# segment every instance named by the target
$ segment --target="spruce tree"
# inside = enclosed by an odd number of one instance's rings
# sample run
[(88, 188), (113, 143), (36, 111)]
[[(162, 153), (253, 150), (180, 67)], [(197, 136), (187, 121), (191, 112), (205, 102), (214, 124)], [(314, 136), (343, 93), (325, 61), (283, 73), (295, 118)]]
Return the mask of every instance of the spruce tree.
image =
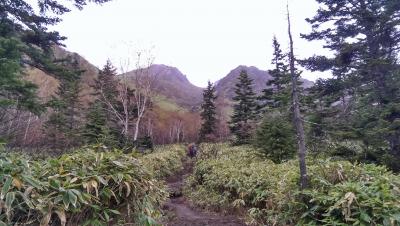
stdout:
[[(61, 42), (66, 39), (57, 32), (48, 30), (48, 26), (53, 26), (57, 24), (61, 21), (61, 15), (70, 11), (68, 7), (54, 0), (48, 1), (36, 0), (38, 1), (30, 1), (37, 4), (39, 11), (35, 10), (31, 4), (24, 0), (2, 0), (0, 3), (0, 19), (1, 17), (0, 29), (0, 111), (5, 111), (10, 108), (16, 108), (29, 111), (37, 114), (41, 113), (44, 109), (37, 99), (36, 92), (37, 87), (24, 79), (24, 72), (31, 67), (39, 69), (59, 79), (68, 79), (74, 74), (67, 70), (54, 59), (53, 50), (54, 45), (62, 45)], [(87, 4), (88, 0), (72, 0), (74, 6), (80, 9)], [(91, 0), (90, 2), (101, 4), (110, 0)]]
[(116, 140), (113, 136), (107, 122), (107, 116), (105, 112), (101, 102), (97, 101), (93, 104), (92, 104), (87, 115), (86, 116), (86, 120), (85, 127), (83, 131), (83, 135), (87, 144), (93, 144), (100, 143), (111, 147), (112, 146), (116, 145)]
[[(117, 73), (116, 69), (112, 64), (110, 60), (107, 60), (107, 61), (102, 70), (100, 70), (98, 78), (95, 81), (95, 83), (93, 87), (95, 91), (94, 95), (98, 98), (102, 99), (103, 101), (102, 102), (106, 101), (111, 103), (112, 104), (116, 103), (116, 98), (118, 94), (118, 88)], [(104, 103), (104, 107), (108, 108), (107, 107), (106, 104)]]
[(203, 91), (203, 99), (201, 117), (203, 122), (202, 125), (200, 132), (200, 141), (209, 141), (214, 140), (216, 131), (216, 110), (215, 101), (217, 97), (216, 98), (215, 91), (215, 87), (209, 80), (207, 88)]
[(68, 148), (78, 146), (81, 142), (81, 125), (83, 108), (80, 99), (80, 94), (81, 90), (80, 83), (80, 77), (83, 72), (79, 68), (78, 63), (75, 61), (70, 64), (69, 70), (74, 71), (77, 78), (73, 79), (61, 80), (60, 84), (55, 96), (54, 95), (47, 105), (54, 111), (50, 115), (48, 120), (45, 124), (45, 132), (48, 136), (51, 146), (58, 148)]
[[(119, 112), (123, 110), (118, 100), (118, 84), (117, 73), (115, 68), (112, 64), (108, 59), (102, 70), (100, 70), (99, 75), (96, 79), (93, 87), (94, 91), (93, 95), (96, 99), (96, 104), (100, 105), (97, 111), (102, 111), (98, 114), (104, 115), (106, 124), (101, 126), (105, 126), (104, 131), (107, 131), (108, 135), (107, 143), (118, 143), (118, 140), (122, 140), (122, 138), (118, 126), (118, 120), (116, 117), (115, 111)], [(102, 134), (105, 136), (107, 134)]]
[(0, 104), (0, 124), (13, 120), (13, 112), (18, 111), (28, 111), (37, 115), (44, 112), (45, 108), (38, 99), (36, 85), (28, 81), (24, 77), (26, 71), (32, 68), (36, 68), (58, 79), (71, 79), (74, 74), (62, 66), (59, 61), (55, 59), (53, 48), (56, 46), (63, 46), (62, 41), (66, 39), (53, 29), (47, 29), (50, 27), (58, 24), (61, 20), (61, 16), (71, 10), (71, 6), (81, 9), (89, 2), (100, 4), (110, 0), (71, 0), (65, 5), (55, 0), (34, 0), (30, 1), (22, 0), (1, 0), (0, 3)]
[(263, 120), (261, 124), (257, 129), (255, 139), (255, 146), (260, 149), (265, 156), (270, 159), (276, 163), (280, 163), (286, 160), (292, 159), (295, 155), (296, 151), (296, 145), (294, 129), (290, 120), (287, 120), (287, 118), (279, 113), (275, 113), (271, 114), (268, 114)]
[[(20, 59), (22, 56), (22, 52), (18, 48), (20, 44), (19, 40), (5, 38), (0, 36), (0, 106), (0, 114), (5, 117), (7, 109), (13, 108), (30, 111), (37, 114), (44, 110), (42, 105), (40, 104), (36, 95), (37, 86), (30, 82), (23, 79), (24, 75), (22, 66), (20, 63)], [(0, 35), (1, 31), (2, 24), (0, 24)], [(0, 123), (2, 122), (0, 116)]]
[(230, 128), (231, 132), (235, 137), (234, 144), (237, 145), (245, 144), (249, 144), (254, 125), (255, 114), (256, 106), (256, 97), (252, 87), (252, 81), (245, 70), (242, 70), (238, 78), (237, 82), (235, 86), (235, 95), (232, 99), (236, 102), (233, 107), (233, 114), (230, 121)]
[(263, 107), (261, 113), (262, 120), (257, 130), (255, 138), (255, 146), (261, 150), (267, 157), (278, 163), (293, 158), (296, 152), (295, 131), (291, 123), (292, 122), (291, 101), (291, 81), (288, 66), (288, 60), (287, 55), (282, 52), (278, 41), (275, 36), (273, 39), (273, 58), (272, 62), (274, 69), (268, 71), (272, 78), (272, 79), (267, 82), (267, 88), (263, 90), (263, 95), (258, 98), (263, 103)]
[(322, 6), (315, 16), (307, 20), (314, 28), (311, 33), (302, 36), (308, 40), (322, 40), (329, 44), (324, 46), (333, 53), (333, 57), (321, 56), (310, 57), (306, 62), (309, 69), (323, 71), (332, 70), (334, 78), (323, 82), (330, 87), (336, 87), (330, 95), (331, 99), (336, 98), (340, 105), (335, 105), (340, 111), (334, 116), (338, 119), (323, 119), (339, 123), (332, 132), (340, 135), (338, 139), (356, 139), (361, 140), (366, 148), (362, 156), (365, 161), (377, 160), (388, 165), (396, 170), (400, 170), (400, 128), (399, 124), (400, 118), (400, 90), (399, 61), (398, 50), (400, 46), (400, 14), (400, 5), (397, 0), (380, 1), (376, 0), (369, 0), (356, 2), (339, 0), (317, 0)]
[(267, 88), (263, 90), (262, 95), (258, 98), (261, 102), (262, 106), (261, 107), (262, 113), (268, 111), (267, 109), (277, 109), (280, 111), (288, 111), (288, 107), (290, 104), (291, 93), (290, 90), (290, 76), (288, 68), (288, 61), (287, 56), (288, 55), (284, 54), (276, 37), (274, 35), (273, 40), (273, 58), (271, 63), (274, 65), (274, 69), (269, 71), (271, 78), (266, 84)]

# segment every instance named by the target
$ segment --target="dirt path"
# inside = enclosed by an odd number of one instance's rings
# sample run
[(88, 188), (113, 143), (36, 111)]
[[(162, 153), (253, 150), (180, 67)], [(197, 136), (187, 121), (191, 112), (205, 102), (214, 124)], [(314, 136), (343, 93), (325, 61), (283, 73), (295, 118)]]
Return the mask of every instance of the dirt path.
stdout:
[(246, 226), (243, 222), (235, 216), (225, 216), (218, 214), (207, 213), (191, 207), (190, 203), (183, 197), (182, 193), (182, 189), (185, 178), (192, 172), (192, 164), (187, 161), (184, 164), (184, 170), (178, 174), (171, 177), (167, 180), (168, 185), (170, 190), (170, 199), (165, 206), (165, 210), (173, 214), (173, 217), (168, 222), (164, 222), (164, 226), (232, 226)]

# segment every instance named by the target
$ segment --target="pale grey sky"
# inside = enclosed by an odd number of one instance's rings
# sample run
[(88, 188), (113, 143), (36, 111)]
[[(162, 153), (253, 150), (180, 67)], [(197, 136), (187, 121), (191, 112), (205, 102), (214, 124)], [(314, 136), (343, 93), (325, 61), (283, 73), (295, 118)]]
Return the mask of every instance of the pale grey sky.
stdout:
[[(64, 21), (54, 28), (69, 38), (65, 42), (68, 50), (79, 53), (96, 66), (101, 67), (109, 57), (117, 67), (121, 59), (128, 58), (129, 52), (127, 46), (131, 49), (148, 49), (154, 47), (155, 63), (161, 63), (177, 67), (188, 76), (190, 81), (199, 86), (205, 86), (208, 80), (216, 81), (224, 76), (231, 70), (239, 65), (255, 66), (264, 70), (269, 69), (272, 50), (271, 43), (272, 35), (276, 35), (286, 50), (287, 44), (286, 0), (115, 0), (102, 6), (90, 5), (81, 11), (76, 10), (63, 16)], [(299, 38), (299, 34), (310, 31), (310, 26), (303, 20), (307, 17), (312, 17), (318, 7), (315, 0), (289, 0), (292, 17), (293, 31), (295, 38), (296, 55), (303, 57), (308, 56), (321, 51), (321, 45), (317, 43), (309, 43)], [(319, 75), (315, 73), (305, 72), (302, 76), (314, 81)]]

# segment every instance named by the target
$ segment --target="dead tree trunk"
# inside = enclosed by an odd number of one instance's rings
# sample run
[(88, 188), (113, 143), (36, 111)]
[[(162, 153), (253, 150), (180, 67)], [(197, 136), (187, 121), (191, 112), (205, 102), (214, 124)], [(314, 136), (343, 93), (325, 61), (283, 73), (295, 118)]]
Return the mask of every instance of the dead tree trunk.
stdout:
[(308, 185), (307, 170), (305, 157), (306, 157), (305, 137), (304, 132), (304, 128), (301, 114), (300, 109), (298, 89), (298, 77), (295, 70), (295, 61), (293, 44), (293, 40), (291, 30), (291, 25), (290, 18), (289, 7), (287, 4), (287, 11), (288, 31), (290, 46), (290, 51), (289, 55), (290, 63), (290, 71), (292, 83), (292, 104), (294, 119), (293, 121), (296, 129), (297, 137), (298, 148), (298, 152), (300, 167), (300, 183), (301, 189), (305, 189)]

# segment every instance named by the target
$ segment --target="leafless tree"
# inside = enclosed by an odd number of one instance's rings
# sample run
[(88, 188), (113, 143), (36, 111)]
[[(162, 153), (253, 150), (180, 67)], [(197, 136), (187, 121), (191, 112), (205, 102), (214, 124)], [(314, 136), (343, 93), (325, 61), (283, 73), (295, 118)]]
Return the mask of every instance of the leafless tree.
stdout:
[(153, 85), (155, 81), (155, 74), (152, 73), (151, 69), (154, 59), (152, 56), (146, 58), (143, 64), (143, 52), (137, 52), (135, 56), (136, 58), (132, 68), (132, 59), (128, 58), (120, 61), (120, 70), (121, 74), (116, 77), (118, 78), (117, 85), (117, 92), (116, 101), (111, 100), (100, 86), (100, 91), (101, 101), (108, 106), (108, 111), (115, 116), (121, 126), (121, 133), (127, 141), (130, 136), (131, 127), (133, 123), (133, 141), (137, 141), (139, 136), (141, 123), (151, 104), (151, 100), (153, 95)]
[(154, 94), (153, 91), (156, 79), (156, 74), (152, 72), (151, 67), (154, 61), (154, 57), (150, 55), (144, 59), (144, 63), (142, 63), (142, 52), (138, 52), (137, 55), (136, 68), (134, 72), (133, 80), (134, 90), (134, 98), (136, 106), (135, 116), (134, 137), (133, 137), (135, 142), (138, 138), (140, 130), (140, 125), (143, 119), (151, 104), (151, 100)]
[(295, 60), (292, 35), (290, 17), (289, 6), (287, 3), (287, 12), (288, 32), (290, 48), (289, 56), (290, 62), (290, 71), (292, 83), (292, 105), (294, 116), (294, 124), (296, 129), (297, 135), (298, 151), (300, 167), (300, 181), (301, 189), (305, 189), (308, 185), (307, 170), (305, 159), (306, 155), (304, 128), (300, 108), (298, 89), (298, 76), (295, 70)]

